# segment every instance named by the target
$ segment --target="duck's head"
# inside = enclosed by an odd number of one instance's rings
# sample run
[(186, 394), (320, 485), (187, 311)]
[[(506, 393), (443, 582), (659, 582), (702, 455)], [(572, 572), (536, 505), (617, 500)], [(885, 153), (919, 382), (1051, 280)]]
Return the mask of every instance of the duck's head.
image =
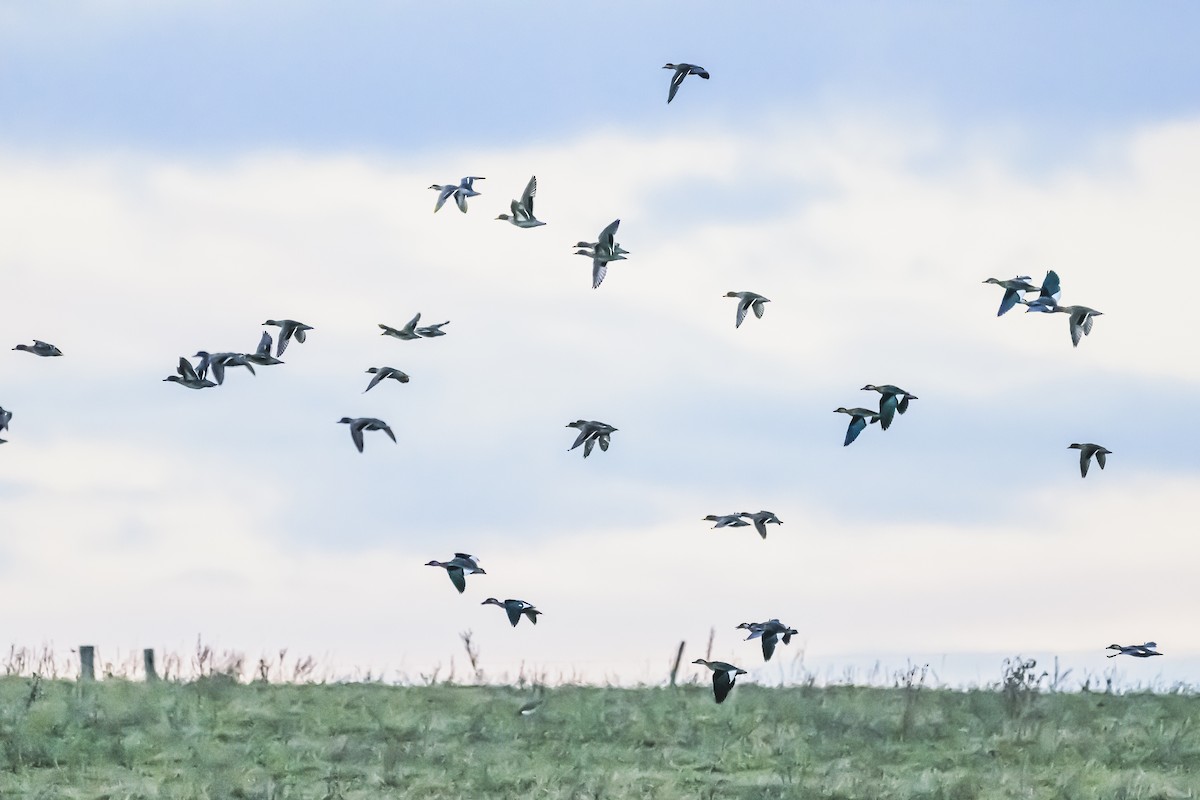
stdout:
[(443, 563), (436, 560), (431, 560), (424, 565), (430, 566), (441, 567), (445, 565)]
[(352, 424), (353, 420), (348, 417), (344, 417), (337, 421), (340, 424)]
[(989, 278), (983, 281), (984, 284), (997, 284), (997, 285), (1001, 284), (1001, 280), (994, 278)]
[(739, 293), (732, 291), (731, 291), (722, 296), (727, 297), (739, 297)]
[(510, 216), (502, 213), (495, 218), (497, 220), (504, 220), (506, 221), (510, 219)]
[[(663, 68), (666, 69), (676, 69), (678, 65), (671, 63), (666, 63)], [(695, 663), (697, 662), (692, 662)]]
[(1079, 443), (1073, 443), (1068, 446), (1068, 449), (1082, 449), (1083, 445)]
[(869, 384), (864, 386), (861, 390), (877, 390), (877, 386)]
[(179, 376), (169, 376), (162, 381), (178, 382), (182, 380)]
[(501, 601), (493, 597), (486, 598), (481, 604), (485, 605), (488, 604), (493, 604), (502, 606), (503, 604)]
[(280, 325), (277, 321), (272, 319), (269, 319), (262, 323), (262, 325)]
[(704, 659), (699, 658), (690, 663), (708, 666), (709, 662)]

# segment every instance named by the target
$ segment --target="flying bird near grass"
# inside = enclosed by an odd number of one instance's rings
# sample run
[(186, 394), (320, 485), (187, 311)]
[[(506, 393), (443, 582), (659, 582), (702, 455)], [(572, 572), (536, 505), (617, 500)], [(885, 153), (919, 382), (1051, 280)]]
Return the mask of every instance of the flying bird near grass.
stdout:
[(769, 661), (781, 639), (784, 645), (789, 644), (792, 636), (799, 632), (795, 629), (782, 623), (776, 617), (765, 622), (759, 623), (752, 622), (739, 624), (736, 628), (747, 630), (749, 634), (746, 641), (756, 638), (760, 638), (764, 661)]
[(532, 624), (537, 625), (537, 616), (543, 613), (528, 602), (516, 599), (508, 599), (501, 601), (493, 597), (488, 597), (481, 605), (493, 604), (504, 608), (512, 626), (516, 627), (523, 614)]
[(728, 663), (720, 661), (708, 661), (704, 659), (697, 659), (691, 663), (705, 666), (713, 671), (713, 690), (716, 703), (722, 704), (735, 684), (738, 675), (747, 674), (745, 670)]
[(1105, 648), (1118, 651), (1106, 656), (1107, 658), (1111, 658), (1121, 655), (1126, 655), (1139, 658), (1145, 658), (1164, 655), (1156, 650), (1157, 642), (1150, 641), (1140, 645), (1133, 645), (1125, 646), (1114, 643)]
[(463, 593), (466, 587), (465, 576), (469, 574), (486, 574), (485, 570), (479, 567), (477, 559), (472, 555), (464, 553), (455, 553), (454, 558), (447, 562), (442, 562), (435, 560), (428, 561), (427, 566), (441, 567), (445, 569), (451, 581), (459, 593)]

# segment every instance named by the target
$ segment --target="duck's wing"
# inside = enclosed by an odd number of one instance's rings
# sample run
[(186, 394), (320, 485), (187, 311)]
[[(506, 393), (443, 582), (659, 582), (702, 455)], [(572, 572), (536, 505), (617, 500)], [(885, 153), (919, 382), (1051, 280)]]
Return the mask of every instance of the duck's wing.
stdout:
[(593, 432), (589, 426), (580, 426), (580, 432), (573, 444), (569, 449), (569, 451), (577, 448), (582, 444), (589, 439)]
[(880, 401), (880, 425), (885, 431), (889, 428), (892, 422), (898, 403), (896, 395), (892, 394), (882, 394)]
[(1083, 319), (1078, 314), (1078, 312), (1074, 312), (1069, 315), (1069, 325), (1071, 337), (1073, 345), (1077, 347), (1083, 334), (1083, 329), (1081, 323)]
[(739, 328), (743, 321), (750, 306), (750, 302), (746, 299), (742, 298), (738, 298), (735, 328)]
[(533, 607), (531, 606), (527, 606), (521, 612), (527, 617), (532, 624), (536, 625), (538, 616), (541, 612)]
[(404, 327), (401, 331), (411, 334), (413, 333), (416, 326), (419, 322), (421, 315), (419, 311)]
[(1098, 464), (1101, 469), (1104, 469), (1106, 464), (1106, 452), (1102, 449), (1095, 452), (1095, 457)]
[(847, 446), (856, 440), (860, 433), (864, 430), (867, 425), (866, 419), (863, 416), (853, 415), (847, 430), (843, 446)]
[(1086, 478), (1089, 469), (1091, 453), (1085, 448), (1080, 448), (1080, 461), (1081, 477)]
[(449, 197), (457, 193), (457, 187), (448, 185), (439, 187), (440, 191), (438, 199), (436, 202), (434, 212), (439, 211)]
[(367, 387), (364, 391), (365, 393), (375, 387), (380, 381), (386, 377), (386, 373), (381, 369), (380, 369), (374, 373)]
[(612, 255), (614, 252), (614, 237), (620, 223), (619, 217), (603, 229), (600, 233), (595, 248), (598, 255), (602, 251), (606, 251)]
[(364, 448), (363, 428), (361, 424), (357, 422), (353, 422), (349, 425), (353, 442), (358, 452), (362, 453)]
[(606, 452), (610, 445), (610, 439), (609, 434), (600, 434), (596, 440), (601, 450), (602, 451)]
[(588, 438), (584, 444), (584, 458), (588, 457), (592, 451), (595, 443), (595, 438)]
[(455, 201), (460, 211), (463, 213), (467, 213), (467, 194), (460, 189), (454, 192)]
[(537, 189), (537, 185), (536, 176), (532, 176), (523, 193), (520, 199), (520, 205), (531, 219), (534, 213), (534, 199)]
[(668, 104), (672, 101), (676, 94), (680, 85), (686, 76), (688, 71), (688, 67), (684, 66), (677, 67), (671, 78), (668, 99)]
[(764, 541), (767, 537), (766, 521), (763, 519), (757, 516), (753, 518), (754, 522), (754, 527)]
[(523, 613), (523, 608), (517, 605), (505, 602), (504, 606), (512, 627), (516, 627)]
[(900, 399), (896, 409), (900, 414), (904, 414), (907, 411), (910, 399), (914, 399), (910, 395), (904, 394)]
[(713, 685), (715, 701), (719, 704), (725, 700), (734, 684), (734, 679), (730, 673), (722, 670), (714, 670), (713, 679)]
[(763, 298), (759, 298), (754, 300), (751, 306), (757, 318), (762, 319), (765, 307)]
[(200, 380), (194, 368), (186, 358), (180, 357), (177, 369), (178, 374), (186, 380)]
[(692, 65), (689, 70), (689, 74), (696, 75), (706, 80), (710, 78), (710, 73), (703, 68), (695, 65)]
[(383, 424), (379, 429), (384, 431), (388, 436), (394, 443), (397, 441), (395, 436), (389, 425)]
[(1084, 335), (1089, 335), (1092, 329), (1094, 318), (1091, 312), (1085, 312), (1080, 321), (1081, 327), (1082, 325)]
[(1020, 296), (1018, 290), (1010, 288), (1006, 290), (996, 316), (1001, 316), (1013, 308), (1016, 304)]
[(446, 570), (450, 579), (460, 594), (465, 591), (465, 582), (464, 571), (458, 567), (449, 567)]
[(255, 355), (267, 358), (271, 358), (271, 351), (273, 343), (273, 339), (269, 332), (263, 330), (263, 332), (256, 350)]
[(1044, 298), (1049, 298), (1054, 301), (1057, 302), (1061, 295), (1061, 288), (1059, 276), (1054, 270), (1049, 270), (1040, 288), (1039, 297)]
[(607, 263), (599, 258), (593, 258), (593, 268), (592, 272), (593, 280), (593, 289), (599, 288), (607, 273)]
[(212, 371), (218, 385), (223, 385), (224, 373), (225, 364), (223, 360), (214, 360), (209, 362)]
[[(303, 342), (304, 338), (303, 331), (284, 324), (280, 326), (279, 337), (277, 341), (276, 357), (280, 357), (286, 349), (289, 342), (293, 335), (298, 341)], [(269, 354), (269, 346), (266, 354)]]
[(769, 661), (775, 650), (778, 640), (778, 634), (772, 631), (767, 633), (762, 636), (762, 650), (765, 661)]

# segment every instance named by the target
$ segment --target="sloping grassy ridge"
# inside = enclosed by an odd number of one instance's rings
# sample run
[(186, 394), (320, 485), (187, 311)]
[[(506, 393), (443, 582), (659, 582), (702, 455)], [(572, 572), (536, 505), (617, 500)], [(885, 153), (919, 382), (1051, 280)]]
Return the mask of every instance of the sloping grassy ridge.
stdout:
[(396, 687), (377, 684), (246, 685), (217, 674), (188, 683), (146, 684), (116, 680), (85, 684), (16, 677), (0, 679), (0, 798), (234, 798), (344, 800), (363, 798), (723, 798), (1089, 798), (1176, 798), (1200, 796), (1200, 697), (1182, 694), (1064, 694), (839, 687), (764, 688), (738, 685), (725, 705), (715, 705), (708, 686), (627, 689), (569, 686), (546, 689), (534, 714), (518, 713), (532, 693), (507, 687), (467, 686)]

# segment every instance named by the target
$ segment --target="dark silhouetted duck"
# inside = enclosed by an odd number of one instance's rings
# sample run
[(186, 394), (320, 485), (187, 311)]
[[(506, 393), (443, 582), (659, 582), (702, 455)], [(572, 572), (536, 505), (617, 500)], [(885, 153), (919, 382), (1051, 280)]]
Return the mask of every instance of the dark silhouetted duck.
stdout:
[(526, 616), (532, 624), (537, 624), (537, 618), (542, 612), (526, 601), (514, 599), (507, 599), (502, 602), (494, 597), (488, 597), (482, 604), (492, 604), (504, 608), (512, 626), (516, 627), (522, 615)]
[(715, 700), (719, 704), (723, 702), (735, 684), (737, 675), (748, 674), (745, 670), (725, 662), (717, 661), (707, 661), (703, 659), (697, 659), (691, 663), (705, 666), (713, 671), (713, 688)]
[(393, 442), (397, 442), (393, 432), (385, 422), (376, 418), (354, 418), (344, 417), (337, 422), (349, 425), (353, 441), (358, 451), (362, 454), (364, 447), (363, 430), (383, 430)]
[(1068, 449), (1076, 449), (1080, 450), (1080, 465), (1081, 477), (1086, 477), (1091, 458), (1094, 454), (1096, 461), (1102, 470), (1105, 468), (1106, 460), (1106, 455), (1112, 452), (1099, 445), (1091, 443), (1074, 443), (1069, 445)]
[(445, 569), (451, 581), (460, 593), (465, 592), (465, 574), (486, 574), (486, 571), (479, 567), (477, 559), (473, 555), (462, 553), (455, 553), (454, 558), (447, 562), (441, 562), (434, 560), (427, 562), (427, 566), (441, 567)]

